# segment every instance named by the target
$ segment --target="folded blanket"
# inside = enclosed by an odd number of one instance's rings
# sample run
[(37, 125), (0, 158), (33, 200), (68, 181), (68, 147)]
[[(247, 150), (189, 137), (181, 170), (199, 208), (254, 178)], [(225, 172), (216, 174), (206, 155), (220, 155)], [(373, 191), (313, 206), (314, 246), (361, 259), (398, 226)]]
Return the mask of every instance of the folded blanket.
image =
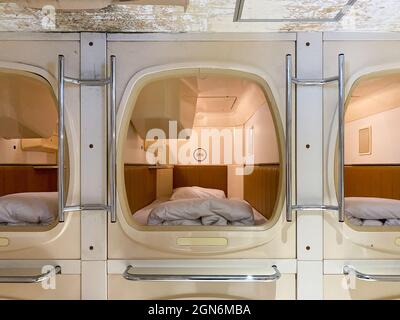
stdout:
[(371, 220), (364, 220), (363, 222), (363, 226), (383, 226), (384, 223), (380, 220), (373, 220), (369, 219)]
[(348, 221), (351, 225), (360, 226), (400, 226), (400, 219), (386, 219), (388, 220), (383, 219), (381, 220), (377, 219), (371, 220), (373, 219), (368, 219), (366, 220), (357, 218), (352, 216), (346, 213), (346, 217)]
[(386, 220), (384, 225), (387, 226), (400, 226), (400, 219), (390, 219)]
[(0, 198), (0, 223), (5, 223), (9, 225), (40, 224), (51, 224), (57, 215), (58, 209), (58, 192), (38, 192), (36, 193), (20, 193), (7, 195)]
[(348, 214), (346, 214), (346, 216), (350, 224), (358, 226), (362, 226), (363, 224), (363, 220), (360, 219), (352, 216)]
[(396, 219), (400, 219), (400, 200), (368, 197), (346, 197), (345, 200), (345, 212), (353, 217), (366, 220), (375, 220)]
[(219, 199), (215, 198), (207, 199), (192, 199), (178, 200), (165, 202), (152, 209), (148, 218), (148, 225), (215, 225), (219, 226), (234, 225), (238, 226), (243, 225), (254, 225), (254, 220), (253, 211), (250, 205), (246, 202), (238, 200)]

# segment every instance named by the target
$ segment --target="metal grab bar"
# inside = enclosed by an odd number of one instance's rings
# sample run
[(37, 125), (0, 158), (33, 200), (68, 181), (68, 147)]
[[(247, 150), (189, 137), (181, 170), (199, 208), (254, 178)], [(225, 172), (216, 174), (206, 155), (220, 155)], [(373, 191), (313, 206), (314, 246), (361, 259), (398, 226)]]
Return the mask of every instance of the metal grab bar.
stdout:
[(384, 275), (368, 274), (362, 273), (356, 270), (353, 266), (347, 265), (343, 267), (343, 274), (347, 276), (355, 275), (356, 278), (363, 281), (380, 282), (400, 282), (400, 275)]
[(60, 266), (56, 266), (55, 265), (54, 270), (50, 270), (44, 273), (36, 275), (30, 276), (0, 276), (0, 283), (40, 283), (44, 282), (48, 280), (53, 276), (61, 273), (61, 268)]
[[(292, 57), (290, 54), (286, 56), (286, 185), (286, 220), (290, 223), (293, 219), (293, 211), (338, 211), (339, 222), (344, 222), (344, 138), (344, 100), (345, 92), (344, 83), (345, 79), (344, 74), (344, 63), (345, 61), (343, 53), (338, 56), (338, 76), (315, 80), (309, 79), (299, 79), (292, 76), (293, 72), (292, 63)], [(293, 85), (309, 86), (324, 85), (338, 80), (338, 109), (339, 145), (338, 178), (338, 206), (328, 205), (303, 205), (293, 204), (292, 197), (292, 178), (293, 174), (292, 153), (292, 128), (293, 124), (292, 113), (292, 89)]]
[(345, 58), (343, 54), (338, 55), (338, 72), (339, 76), (338, 85), (338, 139), (338, 151), (339, 155), (338, 164), (338, 210), (339, 222), (344, 222), (345, 217), (344, 208), (344, 119), (345, 97), (345, 84), (344, 86), (345, 78)]
[(111, 84), (111, 83), (110, 79), (106, 79), (92, 80), (88, 79), (88, 80), (83, 79), (79, 79), (75, 78), (65, 77), (64, 80), (67, 83), (76, 84), (74, 85), (93, 86), (98, 86), (102, 85), (102, 86), (106, 85)]
[(338, 206), (322, 205), (307, 205), (309, 206), (301, 205), (294, 205), (293, 207), (292, 205), (292, 210), (299, 211), (338, 211)]
[(322, 79), (312, 80), (293, 78), (292, 79), (293, 84), (305, 86), (311, 86), (329, 84), (327, 83), (338, 81), (339, 78), (337, 77), (329, 77), (331, 78)]
[[(64, 56), (59, 55), (58, 60), (58, 123), (58, 134), (59, 138), (58, 155), (58, 189), (59, 195), (58, 208), (59, 222), (64, 222), (66, 212), (81, 211), (106, 210), (110, 213), (112, 223), (116, 222), (116, 106), (116, 56), (110, 56), (110, 74), (109, 78), (103, 79), (78, 79), (65, 76), (64, 67)], [(107, 204), (84, 204), (69, 206), (65, 206), (64, 173), (63, 169), (65, 164), (64, 157), (65, 153), (64, 136), (65, 123), (64, 119), (65, 115), (64, 92), (65, 83), (84, 86), (110, 86), (110, 102), (107, 109), (108, 117), (110, 120), (108, 134), (108, 168), (109, 200)]]
[(116, 57), (111, 55), (110, 68), (110, 102), (108, 110), (110, 122), (109, 126), (108, 143), (110, 147), (109, 150), (109, 160), (108, 162), (109, 166), (108, 170), (109, 176), (109, 193), (110, 219), (112, 223), (116, 222), (116, 181)]
[(64, 126), (65, 128), (64, 119), (65, 114), (64, 105), (64, 89), (65, 85), (64, 66), (64, 56), (59, 55), (58, 60), (58, 157), (57, 161), (58, 167), (58, 208), (59, 222), (64, 222), (65, 218), (64, 212), (65, 201), (64, 178), (64, 168), (65, 164), (64, 157), (65, 150), (64, 143)]
[(85, 205), (69, 206), (65, 206), (64, 209), (64, 213), (70, 212), (81, 211), (99, 211), (103, 210), (110, 211), (111, 209), (111, 207), (106, 205), (98, 204), (89, 204)]
[(172, 275), (166, 274), (133, 274), (129, 272), (134, 269), (130, 264), (124, 272), (123, 276), (126, 280), (133, 281), (218, 281), (222, 282), (229, 281), (251, 282), (255, 281), (264, 282), (275, 282), (281, 278), (281, 274), (277, 267), (278, 266), (273, 265), (274, 273), (265, 275), (220, 275), (216, 274), (212, 275), (194, 275), (192, 274), (188, 275), (184, 274), (180, 275), (176, 274)]

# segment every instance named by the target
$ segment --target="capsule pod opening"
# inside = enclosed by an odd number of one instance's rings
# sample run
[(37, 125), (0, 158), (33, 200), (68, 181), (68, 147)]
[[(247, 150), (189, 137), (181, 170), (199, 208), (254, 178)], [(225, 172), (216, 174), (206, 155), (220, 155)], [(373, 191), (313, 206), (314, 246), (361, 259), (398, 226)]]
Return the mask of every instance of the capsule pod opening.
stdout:
[(123, 183), (119, 193), (124, 217), (132, 227), (157, 229), (172, 228), (203, 228), (207, 230), (218, 228), (268, 228), (276, 222), (282, 210), (282, 134), (274, 102), (269, 90), (260, 79), (252, 75), (223, 70), (200, 69), (167, 71), (142, 79), (132, 92), (129, 99), (124, 128), (120, 134), (123, 155), (120, 159), (119, 177)]
[(398, 125), (400, 118), (400, 73), (397, 69), (387, 72), (382, 72), (369, 74), (358, 79), (351, 89), (347, 100), (345, 118), (345, 158), (344, 177), (345, 205), (346, 222), (351, 227), (365, 231), (376, 231), (389, 230), (398, 231), (400, 227), (400, 148), (398, 144), (400, 137), (400, 131)]
[[(10, 232), (17, 231), (47, 231), (57, 226), (58, 206), (57, 179), (58, 122), (57, 101), (53, 88), (49, 81), (41, 75), (30, 71), (5, 68), (0, 68), (0, 180), (0, 231)], [(69, 164), (66, 169), (66, 191), (68, 188)], [(68, 151), (65, 158), (68, 159)]]

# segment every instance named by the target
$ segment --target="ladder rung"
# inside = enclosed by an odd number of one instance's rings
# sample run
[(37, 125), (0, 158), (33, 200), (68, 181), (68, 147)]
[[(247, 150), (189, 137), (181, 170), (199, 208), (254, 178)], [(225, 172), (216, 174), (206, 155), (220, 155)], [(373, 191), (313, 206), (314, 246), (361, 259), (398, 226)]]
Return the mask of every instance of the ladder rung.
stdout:
[(339, 79), (339, 77), (328, 77), (330, 78), (320, 79), (314, 79), (316, 80), (310, 79), (304, 79), (292, 78), (293, 83), (298, 84), (296, 85), (310, 86), (323, 85), (327, 84), (331, 82), (338, 81)]
[(64, 77), (64, 81), (68, 83), (77, 84), (75, 85), (92, 86), (103, 86), (107, 85), (111, 83), (111, 79), (110, 78), (104, 79), (81, 79), (66, 77)]
[(87, 205), (74, 206), (70, 206), (64, 207), (64, 212), (84, 211), (98, 211), (105, 210), (110, 211), (111, 209), (111, 207), (107, 205), (99, 204), (85, 204)]
[(111, 209), (110, 206), (101, 204), (89, 204), (85, 205), (81, 205), (82, 211), (90, 211), (105, 210), (109, 211)]
[(292, 210), (299, 211), (339, 211), (339, 207), (338, 206), (328, 205), (294, 205), (296, 206), (292, 206)]

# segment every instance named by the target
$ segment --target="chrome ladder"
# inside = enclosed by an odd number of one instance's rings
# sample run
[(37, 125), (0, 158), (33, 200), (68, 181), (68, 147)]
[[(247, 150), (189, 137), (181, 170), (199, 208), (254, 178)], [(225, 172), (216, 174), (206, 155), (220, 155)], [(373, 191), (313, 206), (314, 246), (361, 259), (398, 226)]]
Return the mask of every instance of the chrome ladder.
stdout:
[[(321, 79), (299, 79), (292, 76), (292, 57), (290, 54), (286, 56), (286, 220), (290, 223), (293, 219), (293, 211), (338, 211), (339, 222), (344, 222), (344, 115), (345, 89), (344, 85), (345, 77), (344, 70), (345, 58), (343, 54), (338, 55), (338, 76)], [(292, 88), (293, 84), (300, 86), (321, 86), (338, 81), (338, 110), (339, 142), (338, 180), (338, 206), (319, 204), (303, 205), (293, 204), (292, 195), (292, 177), (293, 173), (292, 152)]]
[[(86, 211), (107, 210), (110, 214), (112, 224), (116, 222), (116, 56), (110, 56), (110, 74), (108, 78), (102, 79), (81, 79), (66, 77), (64, 73), (64, 56), (59, 55), (58, 60), (58, 134), (59, 141), (58, 152), (58, 190), (59, 194), (58, 201), (58, 210), (59, 222), (64, 222), (65, 218), (65, 213), (76, 211)], [(108, 173), (109, 195), (107, 204), (84, 204), (69, 206), (65, 206), (64, 173), (64, 168), (65, 164), (64, 157), (65, 150), (64, 141), (64, 131), (65, 127), (64, 116), (65, 109), (64, 102), (64, 93), (65, 83), (83, 86), (109, 86), (110, 94), (109, 104), (107, 109), (108, 117)]]

